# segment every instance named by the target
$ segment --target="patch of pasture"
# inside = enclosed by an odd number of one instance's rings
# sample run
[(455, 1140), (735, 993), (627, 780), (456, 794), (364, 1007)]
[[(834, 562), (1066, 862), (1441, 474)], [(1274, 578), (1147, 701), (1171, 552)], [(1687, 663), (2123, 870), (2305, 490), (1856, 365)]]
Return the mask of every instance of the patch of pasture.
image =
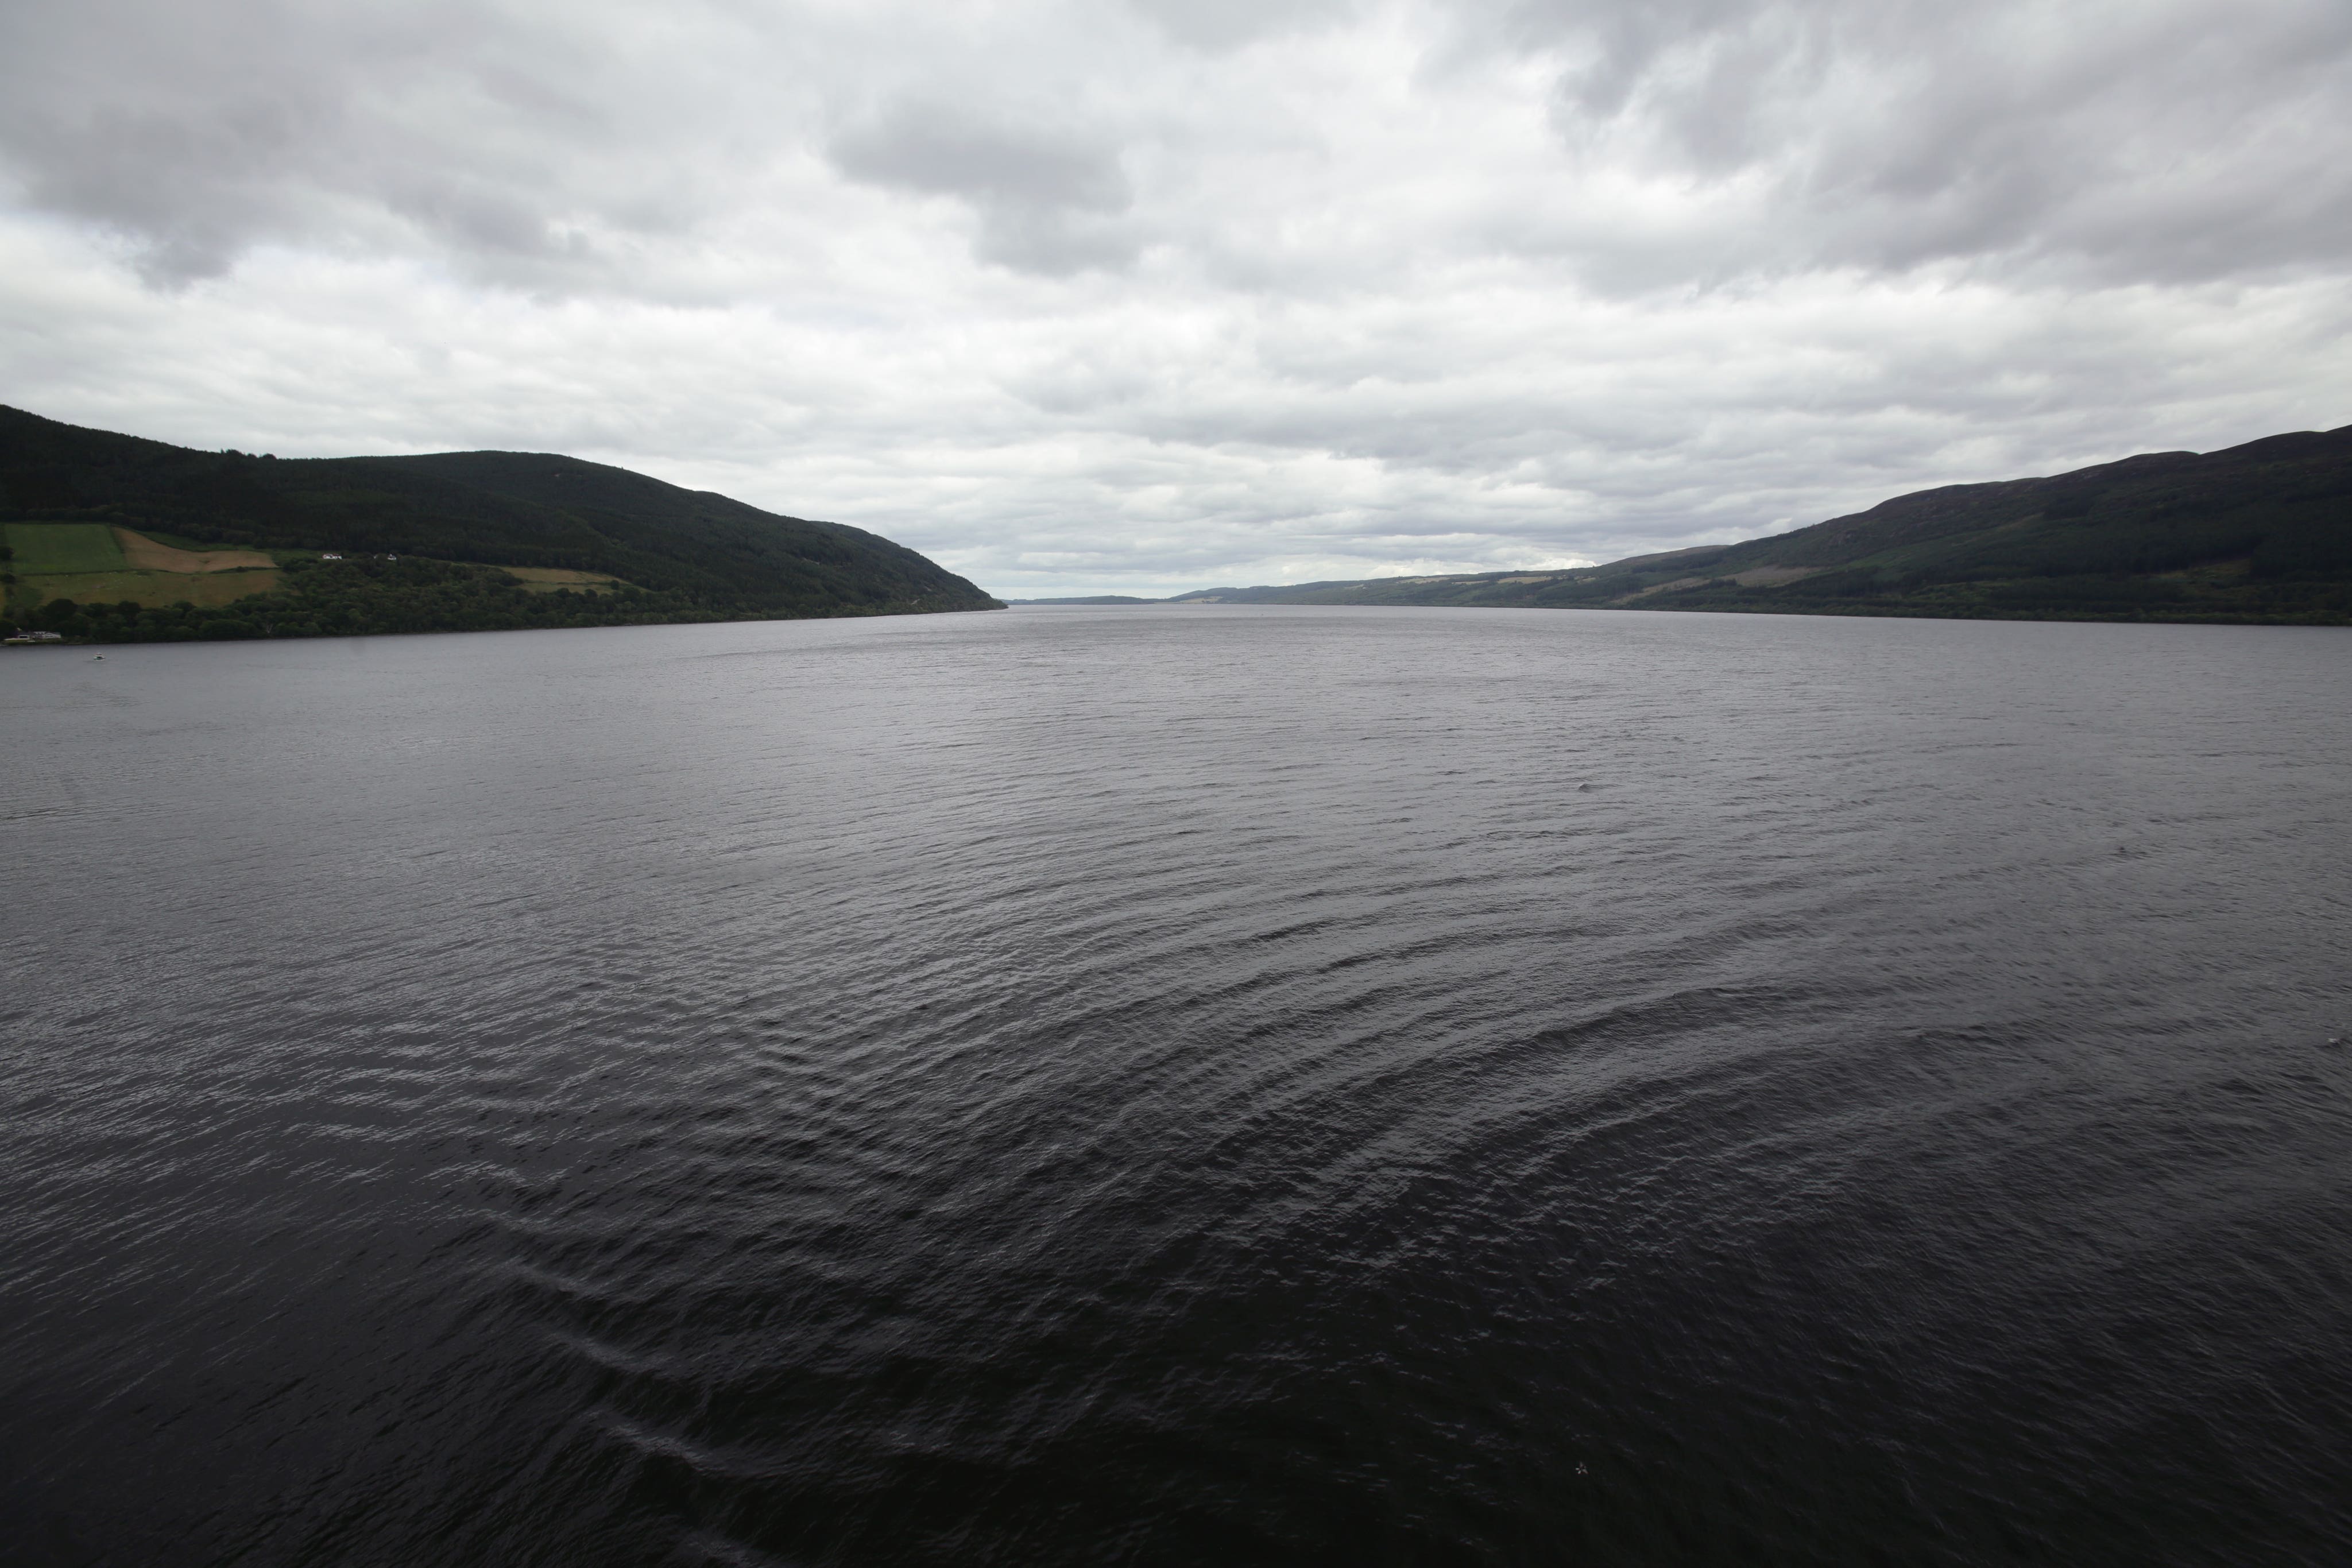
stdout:
[(202, 608), (222, 607), (245, 597), (274, 591), (282, 584), (283, 573), (277, 570), (239, 570), (189, 573), (127, 570), (112, 571), (45, 575), (20, 585), (36, 597), (27, 608), (66, 598), (79, 604), (113, 604), (128, 601), (147, 608), (162, 608), (182, 601)]
[(14, 558), (9, 566), (20, 577), (43, 574), (101, 572), (121, 570), (128, 564), (114, 532), (108, 525), (93, 523), (10, 523), (0, 526)]

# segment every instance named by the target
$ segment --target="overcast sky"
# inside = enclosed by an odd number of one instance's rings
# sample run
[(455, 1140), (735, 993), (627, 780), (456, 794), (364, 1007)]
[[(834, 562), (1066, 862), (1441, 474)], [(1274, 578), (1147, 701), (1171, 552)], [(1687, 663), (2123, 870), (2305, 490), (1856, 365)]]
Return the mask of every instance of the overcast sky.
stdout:
[(0, 0), (0, 402), (191, 445), (310, 455), (497, 447), (568, 452), (906, 541), (1000, 594), (1122, 591), (1556, 564), (1779, 531), (1916, 488), (2352, 423), (2352, 5), (2345, 0), (1465, 0), (1445, 5), (1320, 0), (927, 1)]

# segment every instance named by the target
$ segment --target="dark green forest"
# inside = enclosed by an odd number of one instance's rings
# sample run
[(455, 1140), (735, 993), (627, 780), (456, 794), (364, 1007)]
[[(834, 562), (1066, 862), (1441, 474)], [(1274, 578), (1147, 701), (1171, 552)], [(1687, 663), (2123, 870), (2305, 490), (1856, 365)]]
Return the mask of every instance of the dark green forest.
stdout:
[(2049, 477), (1948, 486), (1896, 497), (1865, 511), (1770, 538), (1633, 558), (1590, 569), (1204, 591), (1181, 599), (1196, 601), (1609, 608), (1951, 617), (2352, 624), (2352, 426), (2329, 432), (2281, 434), (2211, 454), (2157, 453)]
[[(998, 608), (995, 600), (914, 551), (856, 528), (774, 515), (712, 493), (686, 490), (632, 472), (559, 455), (489, 452), (303, 460), (193, 449), (62, 423), (0, 407), (0, 522), (100, 521), (205, 546), (268, 549), (295, 574), (281, 591), (222, 611), (143, 611), (49, 604), (32, 613), (36, 624), (80, 619), (96, 637), (143, 626), (152, 635), (242, 635), (236, 625), (277, 628), (276, 632), (446, 630), (903, 613)], [(618, 595), (526, 592), (488, 566), (562, 568), (610, 574), (633, 586)], [(311, 563), (301, 551), (402, 559)]]

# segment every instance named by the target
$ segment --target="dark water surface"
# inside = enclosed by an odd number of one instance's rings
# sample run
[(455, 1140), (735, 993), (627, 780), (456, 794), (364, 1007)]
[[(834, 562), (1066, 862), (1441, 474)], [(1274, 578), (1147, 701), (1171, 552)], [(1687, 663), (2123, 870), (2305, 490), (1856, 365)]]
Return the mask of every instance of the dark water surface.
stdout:
[(1501, 612), (1204, 607), (118, 650), (1, 657), (0, 1553), (34, 1564), (2352, 1563), (2352, 632)]

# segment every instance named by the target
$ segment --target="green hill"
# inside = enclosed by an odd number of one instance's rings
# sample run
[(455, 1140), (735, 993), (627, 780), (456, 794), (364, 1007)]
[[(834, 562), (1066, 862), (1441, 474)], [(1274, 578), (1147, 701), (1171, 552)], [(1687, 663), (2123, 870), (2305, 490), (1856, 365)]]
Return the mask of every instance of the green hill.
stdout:
[(2352, 425), (2333, 432), (2279, 434), (2219, 452), (2150, 454), (2053, 476), (1948, 486), (1895, 497), (1868, 510), (1771, 538), (1636, 557), (1590, 569), (1205, 590), (1177, 601), (1619, 608), (2030, 619), (2137, 620), (2352, 624)]
[[(290, 459), (199, 451), (68, 424), (0, 407), (0, 517), (12, 542), (39, 537), (39, 524), (110, 525), (193, 549), (230, 548), (269, 552), (289, 575), (278, 597), (316, 598), (322, 588), (350, 604), (398, 591), (408, 608), (391, 617), (360, 615), (363, 630), (455, 630), (490, 625), (787, 618), (997, 609), (995, 600), (914, 551), (856, 528), (774, 515), (715, 494), (685, 490), (629, 471), (559, 455), (486, 452), (392, 457)], [(498, 568), (617, 580), (618, 592), (534, 592)], [(316, 607), (248, 607), (267, 623), (289, 628), (317, 622)], [(26, 603), (30, 560), (19, 560), (10, 613), (23, 620), (41, 606)]]

